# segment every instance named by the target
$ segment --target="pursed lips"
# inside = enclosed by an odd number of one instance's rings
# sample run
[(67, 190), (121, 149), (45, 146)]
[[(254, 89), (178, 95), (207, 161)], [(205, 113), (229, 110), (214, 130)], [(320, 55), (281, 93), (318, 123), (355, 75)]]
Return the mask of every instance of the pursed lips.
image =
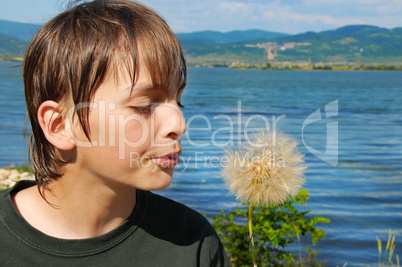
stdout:
[(177, 151), (162, 155), (164, 156), (152, 157), (148, 158), (151, 160), (157, 165), (163, 168), (173, 167), (177, 165), (179, 162), (179, 156), (181, 152), (182, 151)]

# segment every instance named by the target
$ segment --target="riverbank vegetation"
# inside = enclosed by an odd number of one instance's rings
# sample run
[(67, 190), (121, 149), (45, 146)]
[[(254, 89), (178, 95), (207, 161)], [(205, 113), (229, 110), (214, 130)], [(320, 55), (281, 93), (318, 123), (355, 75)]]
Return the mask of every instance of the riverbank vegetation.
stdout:
[[(325, 234), (324, 230), (317, 228), (316, 225), (330, 223), (329, 219), (322, 217), (314, 217), (308, 216), (309, 211), (300, 211), (297, 206), (306, 205), (309, 198), (307, 190), (301, 190), (296, 197), (292, 198), (279, 206), (274, 205), (254, 207), (252, 211), (252, 218), (254, 246), (249, 246), (250, 240), (247, 219), (249, 215), (248, 205), (244, 205), (240, 208), (233, 211), (227, 214), (222, 211), (220, 216), (213, 217), (213, 224), (224, 245), (225, 248), (230, 257), (233, 266), (252, 266), (253, 261), (252, 257), (254, 253), (255, 264), (258, 266), (325, 266), (325, 262), (319, 262), (317, 259), (318, 252), (311, 248), (317, 246), (319, 240), (325, 238)], [(288, 250), (288, 246), (293, 243), (297, 243), (298, 252)], [(311, 246), (301, 246), (311, 242)]]
[(315, 70), (322, 71), (402, 71), (402, 64), (398, 65), (378, 64), (369, 64), (365, 65), (363, 64), (337, 65), (325, 64), (321, 63), (317, 64), (301, 64), (289, 62), (284, 64), (272, 64), (268, 63), (264, 64), (243, 64), (239, 63), (227, 64), (208, 64), (204, 65), (198, 64), (190, 65), (196, 67), (219, 67), (235, 69), (240, 69), (263, 70), (300, 70), (311, 71)]
[(23, 61), (23, 57), (14, 56), (6, 55), (0, 55), (0, 61), (13, 62), (21, 62)]
[[(379, 64), (357, 65), (341, 65), (319, 64), (290, 64), (292, 63), (286, 64), (278, 64), (276, 65), (268, 63), (264, 65), (249, 65), (233, 64), (225, 67), (236, 69), (247, 69), (270, 70), (317, 70), (324, 71), (328, 70), (339, 71), (402, 71), (402, 65), (393, 65)], [(219, 67), (223, 67), (221, 64)]]
[(10, 164), (9, 166), (4, 168), (0, 168), (0, 190), (3, 190), (10, 187), (14, 186), (15, 183), (20, 180), (35, 180), (32, 169), (27, 165), (23, 164), (17, 167), (16, 168), (14, 164)]

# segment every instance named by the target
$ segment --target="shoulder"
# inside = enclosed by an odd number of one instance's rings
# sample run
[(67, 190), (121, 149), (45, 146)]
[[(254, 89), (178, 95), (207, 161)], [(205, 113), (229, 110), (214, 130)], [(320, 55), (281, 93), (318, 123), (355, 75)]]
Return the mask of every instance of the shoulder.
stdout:
[(0, 215), (5, 212), (5, 207), (10, 198), (10, 188), (6, 189), (4, 189), (0, 191)]
[(0, 204), (1, 202), (0, 209), (1, 211), (5, 211), (10, 212), (11, 210), (9, 206), (10, 206), (11, 202), (11, 197), (16, 194), (35, 185), (35, 181), (27, 180), (21, 180), (16, 183), (13, 187), (5, 189), (0, 191)]
[(148, 191), (144, 193), (147, 195), (148, 203), (149, 207), (153, 209), (162, 209), (162, 207), (164, 211), (168, 211), (169, 213), (173, 213), (177, 214), (178, 213), (185, 216), (186, 217), (193, 217), (200, 218), (200, 217), (204, 218), (201, 214), (185, 205), (181, 203), (177, 202), (173, 200), (157, 194)]
[(164, 247), (163, 252), (171, 251), (172, 247), (177, 250), (177, 253), (168, 253), (176, 256), (179, 263), (185, 258), (189, 260), (197, 260), (190, 265), (205, 266), (230, 266), (230, 263), (219, 238), (212, 226), (205, 217), (196, 211), (180, 203), (156, 194), (149, 192), (143, 192), (147, 201), (143, 219), (139, 226), (153, 238), (151, 239), (163, 240)]
[(166, 226), (171, 229), (180, 231), (187, 232), (186, 234), (190, 234), (193, 232), (203, 233), (205, 235), (214, 235), (215, 233), (214, 229), (205, 217), (196, 211), (182, 204), (175, 201), (159, 195), (155, 194), (151, 192), (144, 192), (147, 196), (147, 216), (145, 217), (150, 217), (160, 222), (164, 222), (164, 225), (159, 225), (162, 227)]

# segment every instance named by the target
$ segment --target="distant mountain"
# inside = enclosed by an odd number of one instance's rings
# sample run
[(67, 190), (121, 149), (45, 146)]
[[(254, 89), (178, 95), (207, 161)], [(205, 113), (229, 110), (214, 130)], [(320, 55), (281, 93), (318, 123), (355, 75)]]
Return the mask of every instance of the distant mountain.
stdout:
[(177, 36), (179, 40), (183, 43), (190, 43), (217, 44), (232, 43), (237, 42), (254, 40), (261, 39), (271, 39), (281, 37), (288, 36), (288, 34), (258, 30), (245, 30), (241, 31), (239, 30), (224, 33), (215, 31), (204, 31), (189, 33), (178, 33)]
[(24, 55), (26, 48), (27, 42), (22, 41), (16, 38), (0, 33), (0, 60), (11, 60), (17, 57), (21, 57)]
[(15, 22), (3, 20), (0, 20), (0, 60), (14, 60), (23, 57), (27, 46), (29, 42), (40, 27), (40, 25), (25, 23)]
[[(306, 60), (314, 62), (365, 63), (385, 63), (389, 62), (396, 63), (402, 63), (402, 28), (387, 29), (368, 25), (351, 25), (329, 31), (325, 31), (317, 33), (311, 32), (275, 39), (274, 41), (281, 45), (276, 52), (275, 60), (283, 61), (288, 60), (292, 61), (297, 60)], [(292, 42), (294, 46), (290, 47)]]
[(0, 20), (0, 33), (7, 35), (11, 37), (19, 39), (26, 42), (29, 42), (41, 26), (41, 25), (9, 21), (5, 20)]
[[(258, 30), (233, 31), (229, 32), (205, 31), (189, 33), (180, 33), (176, 34), (182, 45), (190, 65), (223, 65), (229, 65), (233, 63), (242, 64), (262, 64), (284, 62), (302, 63), (304, 62), (315, 63), (319, 62), (337, 64), (346, 64), (351, 63), (360, 64), (375, 63), (402, 64), (402, 28), (387, 29), (368, 25), (350, 25), (333, 30), (318, 32), (307, 32), (295, 35)], [(0, 20), (0, 60), (9, 60), (23, 55), (29, 41), (41, 26), (39, 25)]]
[(345, 64), (354, 63), (360, 64), (375, 63), (402, 63), (402, 28), (387, 29), (368, 25), (350, 25), (333, 30), (320, 32), (306, 32), (301, 34), (282, 36), (274, 38), (266, 38), (262, 37), (257, 40), (249, 39), (231, 43), (218, 43), (208, 42), (198, 45), (195, 41), (191, 43), (187, 40), (182, 44), (188, 57), (188, 61), (193, 64), (229, 64), (233, 63), (248, 64), (262, 64), (280, 62), (297, 62)]
[(365, 36), (375, 34), (390, 32), (390, 30), (385, 28), (381, 28), (376, 26), (366, 25), (348, 25), (350, 26), (345, 26), (334, 30), (324, 31), (319, 33), (323, 36), (341, 37), (344, 36)]
[(288, 36), (288, 34), (258, 30), (238, 30), (236, 31), (226, 32), (226, 33), (214, 31), (205, 31), (189, 33), (180, 33), (176, 34), (184, 49), (190, 64), (227, 64), (228, 62), (249, 60), (253, 61), (262, 59), (263, 51), (259, 49), (245, 47), (244, 44), (251, 42), (257, 42), (260, 40), (270, 40), (277, 38)]

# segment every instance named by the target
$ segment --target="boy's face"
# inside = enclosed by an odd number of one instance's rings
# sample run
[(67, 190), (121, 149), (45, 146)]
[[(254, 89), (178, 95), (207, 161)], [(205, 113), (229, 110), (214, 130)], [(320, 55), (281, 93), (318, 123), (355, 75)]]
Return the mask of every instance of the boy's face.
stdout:
[(77, 145), (75, 167), (80, 174), (107, 182), (125, 184), (139, 189), (148, 190), (164, 189), (170, 185), (174, 168), (178, 163), (181, 150), (180, 140), (186, 129), (186, 123), (177, 104), (181, 94), (177, 85), (177, 80), (173, 81), (168, 90), (163, 90), (153, 87), (149, 72), (140, 61), (138, 79), (131, 95), (131, 78), (125, 70), (121, 70), (118, 74), (118, 81), (112, 78), (104, 82), (96, 91), (93, 102), (85, 105), (90, 105), (89, 123), (91, 142), (87, 139), (77, 123), (73, 123), (70, 139)]

